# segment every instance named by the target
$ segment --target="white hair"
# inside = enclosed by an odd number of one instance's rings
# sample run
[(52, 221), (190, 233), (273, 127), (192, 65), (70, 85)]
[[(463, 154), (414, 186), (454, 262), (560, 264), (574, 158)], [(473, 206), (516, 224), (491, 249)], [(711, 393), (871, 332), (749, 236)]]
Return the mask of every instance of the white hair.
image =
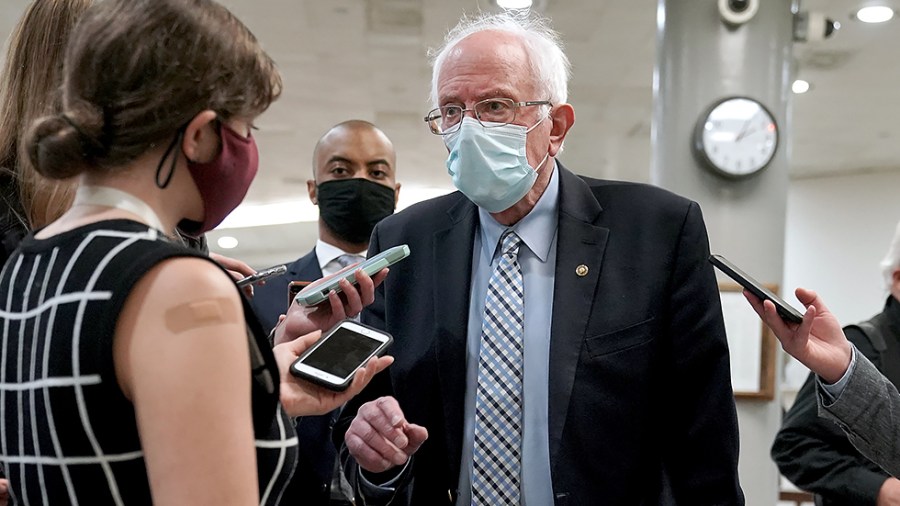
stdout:
[(893, 272), (900, 267), (900, 223), (898, 223), (891, 245), (884, 259), (882, 260), (881, 265), (882, 271), (887, 289), (890, 292), (893, 284)]
[(554, 105), (566, 103), (568, 92), (568, 83), (571, 72), (571, 65), (563, 50), (563, 46), (559, 34), (550, 27), (549, 19), (532, 13), (511, 11), (505, 11), (498, 13), (480, 13), (474, 16), (463, 16), (457, 26), (450, 30), (439, 48), (429, 51), (432, 61), (432, 80), (431, 99), (434, 107), (438, 107), (438, 79), (441, 68), (448, 54), (460, 41), (473, 34), (484, 31), (500, 31), (515, 35), (522, 41), (536, 80), (538, 90), (547, 94), (541, 97), (525, 97), (526, 101), (547, 99)]

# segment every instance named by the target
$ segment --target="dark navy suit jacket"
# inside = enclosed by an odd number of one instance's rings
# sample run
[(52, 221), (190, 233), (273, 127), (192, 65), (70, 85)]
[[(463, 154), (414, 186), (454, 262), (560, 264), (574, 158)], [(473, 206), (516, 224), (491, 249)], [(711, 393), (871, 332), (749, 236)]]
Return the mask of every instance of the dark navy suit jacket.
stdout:
[[(745, 502), (738, 481), (738, 432), (725, 331), (715, 275), (708, 261), (708, 238), (698, 204), (653, 186), (580, 178), (559, 165), (560, 191), (557, 253), (551, 327), (548, 435), (552, 485), (556, 505), (733, 505)], [(456, 500), (463, 437), (467, 326), (474, 239), (478, 221), (477, 207), (459, 192), (420, 203), (383, 220), (375, 229), (368, 252), (372, 256), (396, 244), (409, 244), (411, 256), (393, 266), (362, 321), (389, 331), (395, 339), (389, 352), (396, 358), (388, 373), (377, 375), (360, 395), (348, 403), (333, 434), (339, 445), (360, 404), (383, 395), (395, 395), (409, 421), (426, 427), (430, 434), (402, 478), (393, 504), (445, 505)], [(351, 482), (357, 487), (356, 464), (344, 461)]]
[[(331, 431), (337, 418), (338, 409), (329, 414), (320, 416), (309, 416), (299, 418), (295, 427), (297, 432), (299, 449), (299, 461), (292, 480), (282, 497), (280, 504), (289, 505), (299, 505), (324, 506), (328, 504), (329, 488), (333, 474), (336, 451), (331, 441)], [(313, 250), (288, 266), (288, 270), (284, 275), (268, 280), (265, 285), (256, 287), (252, 303), (253, 309), (263, 325), (267, 333), (277, 324), (279, 316), (288, 310), (288, 286), (290, 281), (315, 281), (323, 276), (315, 251)]]

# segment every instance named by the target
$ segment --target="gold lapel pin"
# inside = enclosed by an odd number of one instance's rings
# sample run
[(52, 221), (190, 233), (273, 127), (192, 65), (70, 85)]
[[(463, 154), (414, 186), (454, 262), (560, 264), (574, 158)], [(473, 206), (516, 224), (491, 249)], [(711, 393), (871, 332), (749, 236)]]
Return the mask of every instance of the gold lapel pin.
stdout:
[(586, 265), (582, 264), (576, 267), (575, 271), (577, 276), (582, 277), (586, 276), (589, 271), (589, 269)]

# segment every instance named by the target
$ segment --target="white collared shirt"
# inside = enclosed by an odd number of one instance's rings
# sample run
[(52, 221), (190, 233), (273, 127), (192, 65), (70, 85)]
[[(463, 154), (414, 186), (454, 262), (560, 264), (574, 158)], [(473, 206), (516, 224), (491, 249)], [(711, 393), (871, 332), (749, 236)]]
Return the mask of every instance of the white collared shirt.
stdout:
[(319, 239), (316, 244), (315, 251), (320, 268), (325, 276), (333, 274), (343, 268), (337, 260), (339, 256), (347, 255), (351, 255), (359, 257), (359, 261), (365, 261), (367, 254), (367, 249), (360, 252), (347, 252), (333, 245), (327, 243)]

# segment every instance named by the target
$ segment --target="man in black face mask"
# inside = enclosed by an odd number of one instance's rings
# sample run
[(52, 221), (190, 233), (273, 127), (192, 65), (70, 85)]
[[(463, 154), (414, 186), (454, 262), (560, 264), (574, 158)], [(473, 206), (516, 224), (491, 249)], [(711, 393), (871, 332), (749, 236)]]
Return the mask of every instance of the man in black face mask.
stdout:
[[(278, 323), (279, 316), (287, 311), (289, 283), (293, 281), (309, 282), (338, 271), (345, 266), (365, 259), (370, 235), (374, 227), (380, 220), (393, 213), (401, 185), (395, 181), (396, 156), (392, 143), (384, 133), (373, 124), (360, 120), (349, 120), (334, 126), (319, 139), (313, 153), (313, 178), (307, 182), (309, 199), (319, 207), (318, 240), (313, 250), (289, 265), (285, 274), (256, 287), (252, 304), (267, 333)], [(319, 506), (341, 504), (338, 490), (331, 491), (336, 452), (330, 440), (332, 427), (337, 416), (335, 412), (324, 416), (300, 418), (296, 426), (299, 442), (300, 460), (291, 482), (280, 503)]]
[[(372, 124), (361, 120), (350, 120), (334, 127), (319, 140), (314, 151), (314, 179), (307, 181), (308, 192), (311, 201), (320, 207), (319, 240), (346, 252), (364, 257), (372, 230), (379, 221), (393, 213), (399, 194), (400, 184), (395, 181), (396, 156), (391, 142), (383, 132)], [(324, 271), (327, 264), (320, 262)]]

